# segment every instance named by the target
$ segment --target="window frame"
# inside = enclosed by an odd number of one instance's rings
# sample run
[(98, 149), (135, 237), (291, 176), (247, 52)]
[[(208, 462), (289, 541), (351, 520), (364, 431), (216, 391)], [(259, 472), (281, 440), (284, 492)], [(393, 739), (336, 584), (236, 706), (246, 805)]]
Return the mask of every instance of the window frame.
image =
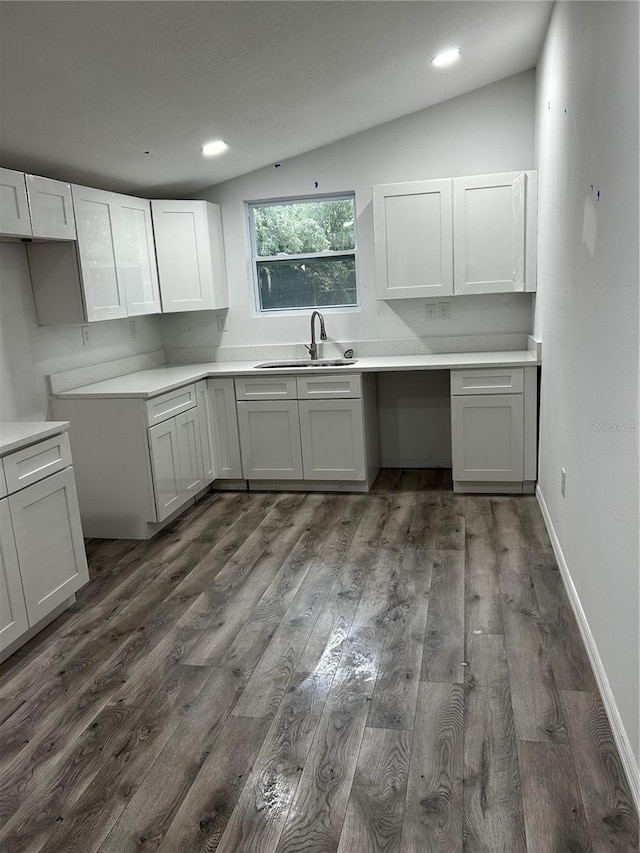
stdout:
[[(355, 191), (341, 191), (343, 192), (298, 196), (287, 196), (246, 201), (245, 206), (249, 236), (250, 263), (253, 286), (253, 302), (254, 316), (258, 317), (308, 314), (309, 311), (318, 310), (330, 313), (346, 313), (360, 310), (360, 298), (356, 198)], [(261, 207), (284, 206), (298, 203), (351, 200), (353, 206), (354, 228), (354, 249), (338, 251), (329, 250), (315, 253), (289, 254), (266, 256), (259, 256), (257, 252), (254, 210)], [(342, 257), (352, 255), (354, 259), (355, 285), (355, 303), (348, 305), (313, 305), (305, 307), (265, 308), (261, 307), (258, 269), (257, 262), (272, 261), (286, 261), (323, 259), (333, 257)]]

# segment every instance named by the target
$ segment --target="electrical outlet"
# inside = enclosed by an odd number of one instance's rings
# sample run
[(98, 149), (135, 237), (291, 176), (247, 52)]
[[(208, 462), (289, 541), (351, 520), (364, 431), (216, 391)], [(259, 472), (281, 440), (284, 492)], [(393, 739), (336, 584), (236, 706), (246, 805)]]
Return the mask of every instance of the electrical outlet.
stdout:
[(227, 331), (225, 323), (226, 319), (224, 315), (217, 315), (217, 330), (221, 333)]
[(89, 326), (81, 326), (82, 338), (82, 345), (86, 347), (89, 343), (90, 337), (89, 330)]
[(435, 303), (426, 303), (425, 310), (425, 319), (428, 321), (433, 321), (437, 320), (437, 307)]
[(136, 321), (135, 319), (129, 319), (129, 332), (130, 338), (136, 338), (137, 334), (137, 330)]
[(565, 497), (566, 485), (566, 470), (563, 468), (561, 468), (561, 493), (563, 498)]
[(450, 304), (449, 300), (444, 302), (438, 302), (437, 306), (438, 320), (450, 320)]

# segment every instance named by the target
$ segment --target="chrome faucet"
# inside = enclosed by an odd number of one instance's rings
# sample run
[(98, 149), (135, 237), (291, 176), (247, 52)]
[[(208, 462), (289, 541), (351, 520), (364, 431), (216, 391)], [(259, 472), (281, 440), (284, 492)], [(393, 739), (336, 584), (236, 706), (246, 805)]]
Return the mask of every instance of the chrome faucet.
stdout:
[(316, 310), (311, 314), (311, 344), (305, 348), (307, 348), (313, 361), (318, 359), (318, 346), (315, 335), (315, 318), (318, 317), (320, 321), (320, 339), (325, 342), (327, 339), (324, 322), (324, 318), (320, 312)]

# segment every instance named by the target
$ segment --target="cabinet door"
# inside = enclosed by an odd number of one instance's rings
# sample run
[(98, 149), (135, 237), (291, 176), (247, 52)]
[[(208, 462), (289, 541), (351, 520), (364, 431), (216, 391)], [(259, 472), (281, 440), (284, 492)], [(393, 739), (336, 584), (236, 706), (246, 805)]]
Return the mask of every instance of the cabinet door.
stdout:
[(452, 191), (450, 179), (444, 179), (375, 186), (373, 192), (376, 286), (377, 299), (429, 297), (453, 294), (452, 215)]
[(162, 521), (180, 507), (184, 501), (181, 485), (176, 419), (172, 418), (148, 429), (148, 434), (157, 516), (157, 520)]
[(365, 467), (364, 430), (362, 404), (360, 398), (351, 400), (299, 400), (299, 410), (304, 478), (316, 480), (365, 480)]
[(28, 205), (24, 173), (8, 169), (0, 169), (0, 234), (10, 236), (31, 236), (32, 231)]
[(463, 294), (535, 290), (535, 270), (529, 268), (535, 261), (535, 251), (526, 253), (527, 242), (535, 244), (535, 234), (531, 234), (531, 221), (527, 234), (525, 219), (535, 221), (535, 212), (530, 205), (525, 217), (528, 187), (527, 173), (517, 172), (454, 179), (454, 259), (455, 293)]
[(9, 509), (8, 500), (0, 500), (0, 651), (5, 649), (28, 629), (28, 622), (13, 531)]
[(161, 312), (154, 240), (152, 227), (150, 201), (128, 196), (116, 195), (114, 199), (114, 221), (115, 255), (119, 279), (124, 289), (128, 316), (157, 313)]
[(518, 482), (523, 480), (523, 395), (506, 395), (479, 395), (457, 396), (451, 398), (452, 416), (452, 437), (453, 479), (459, 481), (511, 481)]
[(79, 257), (82, 277), (87, 321), (104, 320), (127, 316), (126, 299), (123, 286), (119, 279), (115, 251), (115, 218), (116, 212), (113, 199), (114, 194), (85, 187), (73, 186), (72, 192), (76, 222)]
[(215, 479), (214, 448), (212, 415), (208, 397), (207, 385), (206, 380), (196, 383), (197, 408), (202, 449), (203, 476), (205, 485), (209, 484)]
[(8, 498), (29, 622), (32, 626), (89, 581), (73, 468), (68, 468), (12, 495)]
[(69, 240), (76, 240), (76, 231), (70, 185), (63, 182), (33, 175), (26, 175), (26, 184), (33, 232), (33, 236), (39, 238)]
[(208, 395), (212, 421), (214, 461), (215, 476), (219, 479), (241, 479), (243, 475), (242, 470), (238, 429), (238, 421), (233, 378), (208, 378), (207, 383)]
[(239, 401), (237, 405), (243, 472), (245, 479), (279, 479), (294, 480), (303, 478), (298, 409), (298, 401)]
[(206, 310), (228, 307), (220, 213), (218, 206), (202, 201), (152, 201), (153, 220), (163, 312)]
[(175, 418), (176, 425), (180, 476), (180, 490), (184, 499), (193, 496), (205, 487), (204, 479), (201, 437), (199, 423), (198, 409), (194, 408), (180, 415)]

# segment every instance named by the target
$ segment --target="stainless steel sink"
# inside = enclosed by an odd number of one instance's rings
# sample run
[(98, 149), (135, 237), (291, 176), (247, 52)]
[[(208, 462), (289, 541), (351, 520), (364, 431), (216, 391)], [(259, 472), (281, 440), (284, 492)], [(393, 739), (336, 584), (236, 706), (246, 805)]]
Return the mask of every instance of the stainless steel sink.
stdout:
[(282, 368), (286, 369), (299, 368), (348, 366), (355, 364), (357, 359), (336, 358), (335, 359), (300, 360), (267, 362), (255, 365), (255, 369), (273, 369)]

